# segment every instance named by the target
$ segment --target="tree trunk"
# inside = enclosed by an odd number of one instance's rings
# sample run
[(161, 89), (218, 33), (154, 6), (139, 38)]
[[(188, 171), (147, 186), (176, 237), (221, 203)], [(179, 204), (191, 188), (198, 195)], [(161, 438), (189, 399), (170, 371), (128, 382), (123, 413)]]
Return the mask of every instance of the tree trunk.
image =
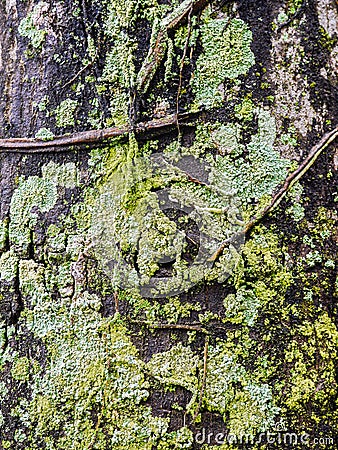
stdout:
[(1, 0), (0, 21), (0, 449), (147, 449), (250, 448), (254, 449), (307, 448), (333, 448), (337, 429), (337, 249), (338, 153), (336, 145), (338, 62), (338, 8), (336, 0), (217, 1), (187, 0), (181, 2), (81, 0), (65, 1)]

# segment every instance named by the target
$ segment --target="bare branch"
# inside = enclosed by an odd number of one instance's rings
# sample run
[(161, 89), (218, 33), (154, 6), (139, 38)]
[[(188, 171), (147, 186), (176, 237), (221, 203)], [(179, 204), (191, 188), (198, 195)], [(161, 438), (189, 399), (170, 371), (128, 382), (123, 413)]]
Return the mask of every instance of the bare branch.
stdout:
[(58, 151), (63, 151), (65, 147), (89, 144), (94, 144), (108, 140), (117, 137), (126, 135), (131, 132), (138, 134), (153, 132), (157, 130), (163, 130), (168, 127), (176, 126), (178, 121), (188, 118), (188, 114), (182, 114), (178, 116), (175, 114), (159, 119), (137, 124), (133, 129), (130, 127), (118, 127), (87, 131), (58, 136), (51, 140), (44, 140), (33, 138), (14, 138), (0, 139), (0, 152), (27, 153), (49, 152)]

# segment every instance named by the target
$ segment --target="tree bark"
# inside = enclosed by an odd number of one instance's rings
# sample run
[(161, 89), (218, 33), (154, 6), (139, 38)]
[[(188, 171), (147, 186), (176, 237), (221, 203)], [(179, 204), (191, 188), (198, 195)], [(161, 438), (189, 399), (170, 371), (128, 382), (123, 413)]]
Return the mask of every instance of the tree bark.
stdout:
[(337, 134), (338, 5), (335, 0), (218, 1), (190, 0), (170, 2), (98, 0), (56, 1), (2, 0), (0, 14), (0, 449), (156, 449), (243, 448), (262, 449), (335, 447), (337, 436), (337, 244), (338, 159)]

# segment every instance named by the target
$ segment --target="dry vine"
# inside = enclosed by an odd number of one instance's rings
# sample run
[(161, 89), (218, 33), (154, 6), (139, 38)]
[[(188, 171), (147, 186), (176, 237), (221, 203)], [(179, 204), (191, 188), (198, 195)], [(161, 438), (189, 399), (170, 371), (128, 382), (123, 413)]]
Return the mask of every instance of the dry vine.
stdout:
[(130, 127), (116, 127), (97, 130), (92, 130), (57, 136), (53, 139), (49, 140), (44, 140), (33, 138), (12, 138), (0, 139), (0, 152), (25, 153), (35, 153), (51, 151), (63, 151), (63, 148), (70, 146), (96, 144), (116, 137), (128, 135), (131, 132), (138, 134), (142, 134), (151, 132), (160, 131), (172, 126), (177, 126), (177, 121), (183, 121), (189, 117), (188, 113), (178, 115), (174, 114), (163, 118), (150, 121), (143, 123), (138, 123), (133, 129)]

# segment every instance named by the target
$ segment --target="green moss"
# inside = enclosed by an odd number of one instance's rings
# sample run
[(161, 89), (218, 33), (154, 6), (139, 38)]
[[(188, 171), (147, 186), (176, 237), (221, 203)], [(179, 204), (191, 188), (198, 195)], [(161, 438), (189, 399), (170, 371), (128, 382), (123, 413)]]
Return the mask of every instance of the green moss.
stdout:
[(288, 8), (288, 12), (290, 15), (294, 15), (299, 9), (302, 5), (303, 4), (303, 0), (288, 0), (287, 4)]
[(236, 105), (235, 108), (235, 116), (245, 122), (249, 122), (253, 119), (254, 109), (254, 104), (251, 99), (251, 95), (249, 95), (245, 97), (240, 105)]
[[(314, 396), (319, 403), (329, 401), (330, 395), (334, 395), (336, 384), (334, 380), (334, 369), (337, 359), (337, 352), (338, 332), (336, 327), (326, 312), (322, 312), (314, 323), (307, 321), (297, 327), (293, 330), (294, 338), (290, 343), (285, 354), (286, 361), (290, 366), (291, 375), (289, 383), (284, 387), (287, 392), (286, 405), (291, 409), (299, 410), (302, 409), (303, 404), (307, 402)], [(297, 344), (299, 336), (303, 336), (303, 343), (301, 347)]]
[(201, 310), (201, 306), (199, 303), (195, 304), (187, 303), (183, 303), (176, 297), (171, 297), (169, 301), (163, 305), (159, 305), (160, 315), (169, 323), (178, 323), (178, 319), (189, 317), (192, 311), (197, 311)]
[(202, 15), (204, 22), (201, 28), (201, 38), (203, 49), (203, 54), (197, 59), (196, 68), (192, 82), (192, 86), (197, 105), (203, 105), (206, 107), (213, 107), (219, 105), (224, 99), (223, 90), (221, 86), (226, 78), (233, 80), (247, 73), (254, 63), (254, 56), (250, 48), (252, 37), (251, 32), (243, 21), (239, 19), (212, 19), (209, 12), (206, 12)]
[(334, 269), (335, 267), (335, 263), (332, 259), (328, 259), (325, 263), (325, 267)]
[(277, 19), (278, 23), (282, 24), (283, 23), (287, 21), (288, 19), (288, 15), (284, 12), (280, 12), (278, 15)]
[(56, 117), (56, 125), (61, 128), (75, 125), (75, 121), (74, 114), (78, 104), (76, 100), (67, 99), (63, 101), (62, 101), (55, 111)]
[(47, 107), (49, 103), (49, 98), (47, 95), (43, 97), (39, 103), (34, 102), (33, 105), (40, 111), (38, 112), (43, 112), (47, 110)]
[(174, 431), (163, 437), (157, 448), (159, 450), (174, 450), (187, 449), (192, 448), (193, 444), (193, 434), (191, 430), (187, 427), (183, 427), (175, 431)]
[[(301, 185), (297, 185), (287, 194), (293, 205), (286, 211), (295, 221), (295, 227), (309, 226), (311, 232), (299, 245), (308, 246), (295, 261), (288, 255), (289, 237), (272, 225), (256, 225), (242, 249), (226, 252), (208, 272), (203, 264), (192, 270), (180, 255), (187, 247), (184, 235), (187, 218), (174, 219), (163, 211), (158, 192), (167, 189), (182, 208), (192, 207), (194, 220), (201, 216), (210, 254), (231, 233), (243, 227), (242, 215), (248, 218), (270, 201), (273, 192), (286, 176), (290, 163), (275, 151), (276, 129), (274, 118), (264, 109), (255, 105), (248, 95), (234, 109), (234, 123), (198, 124), (195, 139), (189, 147), (175, 141), (164, 150), (165, 164), (156, 163), (157, 143), (138, 146), (132, 136), (128, 144), (117, 138), (109, 147), (92, 150), (88, 165), (92, 186), (81, 187), (75, 163), (60, 165), (52, 162), (42, 167), (42, 177), (21, 178), (11, 201), (9, 235), (12, 250), (2, 254), (0, 260), (1, 299), (6, 302), (9, 282), (19, 291), (24, 308), (15, 327), (0, 327), (0, 346), (14, 379), (20, 383), (29, 380), (29, 398), (17, 398), (18, 405), (11, 409), (12, 418), (25, 424), (24, 431), (20, 423), (13, 442), (3, 440), (2, 447), (38, 450), (42, 442), (50, 449), (172, 450), (194, 447), (192, 431), (185, 426), (168, 433), (170, 417), (156, 417), (149, 407), (151, 390), (188, 390), (188, 406), (171, 405), (171, 409), (195, 413), (202, 393), (200, 413), (206, 410), (222, 415), (228, 432), (257, 434), (270, 428), (278, 414), (283, 414), (296, 424), (300, 420), (321, 422), (335, 400), (337, 354), (337, 329), (318, 299), (322, 288), (331, 289), (335, 265), (326, 248), (336, 229), (336, 212), (321, 208), (308, 225), (305, 220)], [(251, 34), (241, 20), (214, 19), (204, 13), (201, 35), (203, 49), (192, 84), (199, 105), (214, 106), (224, 99), (219, 87), (226, 78), (232, 80), (246, 73), (254, 62), (250, 48)], [(170, 7), (130, 1), (109, 3), (109, 14), (103, 19), (110, 46), (98, 93), (112, 89), (111, 125), (128, 123), (128, 90), (134, 86), (134, 43), (129, 32), (141, 16), (152, 23)], [(204, 363), (200, 332), (191, 332), (184, 341), (172, 329), (171, 338), (176, 341), (169, 350), (154, 354), (148, 362), (142, 361), (130, 335), (129, 324), (118, 315), (108, 318), (102, 314), (114, 294), (128, 308), (128, 317), (144, 322), (177, 324), (194, 314), (210, 334), (205, 392), (202, 385)], [(187, 291), (193, 283), (218, 280), (224, 282), (229, 273), (228, 286), (230, 294), (208, 309), (206, 288), (205, 304), (192, 303), (171, 295), (173, 286)], [(36, 244), (34, 233), (38, 214), (50, 212), (65, 190), (80, 186), (83, 200), (72, 205), (66, 218), (56, 211), (33, 261), (27, 248)], [(170, 298), (158, 300), (142, 297), (136, 287), (156, 276), (162, 255), (175, 260), (172, 282), (159, 293)], [(39, 372), (32, 361), (13, 352), (11, 347), (3, 349), (11, 332), (18, 339), (28, 334), (34, 337), (47, 355), (43, 371)], [(118, 277), (112, 280), (91, 257), (110, 260), (119, 257), (130, 278), (127, 287)], [(70, 114), (59, 111), (62, 126), (74, 125), (75, 104)], [(0, 248), (4, 251), (7, 244), (7, 223), (0, 222)], [(295, 133), (289, 130), (280, 138), (283, 145), (296, 145)], [(187, 28), (183, 27), (175, 36), (175, 43), (181, 47), (185, 44)], [(246, 137), (254, 118), (258, 118), (258, 126), (250, 140)], [(6, 385), (0, 384), (1, 403), (6, 403)], [(219, 329), (226, 334), (226, 338), (217, 339)], [(192, 181), (195, 176), (207, 185)], [(94, 57), (92, 41), (88, 52)], [(96, 247), (102, 245), (104, 254)], [(100, 119), (93, 113), (93, 121)]]
[(45, 40), (47, 32), (39, 27), (38, 23), (41, 15), (45, 13), (48, 6), (46, 2), (39, 2), (34, 8), (32, 12), (28, 16), (21, 20), (18, 29), (20, 35), (29, 39), (31, 44), (33, 48), (38, 49), (41, 47)]

